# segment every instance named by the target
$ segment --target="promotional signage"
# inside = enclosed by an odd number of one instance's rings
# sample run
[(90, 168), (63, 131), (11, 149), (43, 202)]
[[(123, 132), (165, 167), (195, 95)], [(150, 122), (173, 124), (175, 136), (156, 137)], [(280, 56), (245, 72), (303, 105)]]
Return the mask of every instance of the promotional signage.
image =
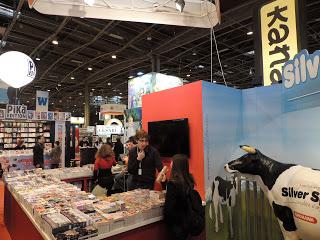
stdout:
[(313, 53), (314, 54), (309, 54), (307, 50), (303, 50), (284, 65), (282, 72), (283, 86), (283, 108), (285, 112), (295, 111), (301, 109), (319, 106), (320, 104), (320, 52), (319, 50)]
[(55, 124), (55, 141), (59, 141), (60, 142), (61, 150), (62, 150), (61, 157), (61, 166), (64, 167), (65, 167), (65, 148), (66, 130), (66, 125), (64, 121), (56, 121)]
[(48, 111), (49, 101), (49, 92), (45, 91), (36, 91), (36, 111), (39, 112), (46, 112)]
[(27, 119), (27, 106), (23, 105), (7, 105), (6, 108), (6, 119)]
[(15, 88), (19, 88), (28, 84), (33, 81), (36, 75), (36, 67), (32, 59), (27, 55), (21, 52), (15, 51), (9, 51), (0, 55), (0, 79), (4, 82), (10, 86)]
[(111, 126), (101, 125), (97, 125), (96, 128), (96, 134), (100, 136), (108, 136), (112, 134), (123, 134), (123, 127), (119, 126)]
[(128, 108), (130, 109), (140, 107), (142, 106), (142, 97), (143, 95), (164, 90), (183, 85), (183, 79), (173, 76), (157, 73), (149, 73), (142, 76), (131, 79), (128, 82)]
[(70, 119), (71, 124), (84, 124), (84, 118), (82, 117), (71, 117), (71, 121)]
[(297, 0), (275, 0), (261, 7), (260, 12), (260, 27), (261, 47), (262, 71), (264, 86), (266, 86), (280, 82), (282, 80), (281, 75), (282, 66), (295, 55), (298, 53), (300, 44), (300, 38), (297, 26), (298, 21), (297, 17), (298, 7)]
[(105, 105), (101, 105), (100, 110), (101, 113), (104, 113), (112, 115), (123, 114), (125, 109), (126, 109), (126, 105), (122, 104), (103, 104)]
[(27, 110), (27, 106), (23, 105), (8, 105), (7, 104), (6, 109), (0, 109), (0, 119), (17, 120), (32, 120), (53, 121), (70, 121), (71, 115), (71, 113), (67, 112), (39, 112), (32, 110)]

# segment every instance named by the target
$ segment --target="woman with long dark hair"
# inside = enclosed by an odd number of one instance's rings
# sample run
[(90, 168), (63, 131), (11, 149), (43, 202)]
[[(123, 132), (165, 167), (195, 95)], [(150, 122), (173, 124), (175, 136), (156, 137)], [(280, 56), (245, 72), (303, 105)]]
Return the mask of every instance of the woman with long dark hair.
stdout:
[(194, 179), (192, 175), (189, 171), (189, 167), (188, 156), (181, 154), (177, 154), (173, 156), (171, 174), (169, 180), (167, 184), (167, 188), (166, 199), (164, 209), (164, 218), (170, 232), (171, 239), (179, 240), (183, 240), (187, 239), (190, 234), (189, 226), (188, 221), (189, 217), (188, 213), (189, 209), (188, 202), (188, 196), (194, 188), (195, 184)]
[(111, 194), (111, 190), (114, 183), (113, 174), (112, 176), (111, 168), (116, 165), (115, 156), (114, 158), (114, 153), (110, 145), (104, 144), (98, 149), (98, 150), (95, 157), (96, 157), (94, 167), (94, 181), (98, 185), (93, 189), (92, 193), (97, 196), (102, 195), (104, 195), (107, 190), (107, 195), (110, 196)]

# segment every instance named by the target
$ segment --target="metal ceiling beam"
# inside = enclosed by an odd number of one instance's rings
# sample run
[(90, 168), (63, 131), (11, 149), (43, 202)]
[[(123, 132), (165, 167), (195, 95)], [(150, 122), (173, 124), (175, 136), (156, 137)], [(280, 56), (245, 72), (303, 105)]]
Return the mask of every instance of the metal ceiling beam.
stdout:
[(34, 54), (36, 54), (38, 50), (40, 50), (43, 46), (49, 42), (50, 42), (56, 38), (56, 37), (59, 33), (69, 21), (72, 18), (70, 17), (66, 17), (60, 24), (54, 33), (49, 36), (49, 37), (44, 40), (33, 50), (29, 56), (32, 58), (33, 58)]
[[(106, 32), (104, 31), (110, 30), (111, 25), (115, 22), (112, 21), (104, 27), (94, 38), (85, 44), (70, 51), (65, 54), (59, 58), (48, 67), (43, 73), (40, 77), (38, 81), (41, 81), (46, 74), (58, 63), (65, 58), (70, 56), (75, 53), (83, 49), (92, 44), (98, 39)], [(112, 27), (114, 27), (119, 23), (117, 23)]]
[[(122, 51), (127, 48), (131, 44), (142, 36), (151, 29), (154, 25), (150, 25), (149, 27), (144, 30), (144, 31), (139, 34), (134, 38), (130, 40), (127, 44), (120, 48), (120, 49), (102, 54), (88, 61), (83, 63), (68, 74), (61, 82), (63, 82), (68, 78), (75, 72), (79, 69), (80, 69), (90, 64), (92, 64), (96, 61), (106, 57), (107, 56), (111, 56), (112, 54), (116, 54)], [(101, 72), (99, 71), (94, 74), (98, 74)]]
[(18, 5), (17, 8), (14, 13), (13, 18), (10, 24), (6, 30), (1, 40), (0, 45), (0, 51), (2, 51), (2, 50), (5, 45), (7, 39), (11, 31), (17, 20), (17, 18), (22, 7), (24, 2), (24, 0), (20, 0)]

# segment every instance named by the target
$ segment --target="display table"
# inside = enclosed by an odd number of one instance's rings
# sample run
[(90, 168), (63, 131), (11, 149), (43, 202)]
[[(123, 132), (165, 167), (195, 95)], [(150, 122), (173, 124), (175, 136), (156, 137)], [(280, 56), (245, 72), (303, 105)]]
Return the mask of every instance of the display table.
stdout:
[[(37, 240), (43, 239), (47, 240), (86, 239), (94, 240), (109, 239), (143, 239), (148, 238), (158, 240), (164, 240), (169, 239), (169, 237), (162, 219), (162, 215), (164, 200), (163, 193), (155, 191), (143, 190), (137, 190), (113, 195), (110, 197), (105, 197), (97, 198), (90, 193), (86, 193), (54, 176), (54, 172), (59, 172), (59, 170), (55, 170), (50, 174), (45, 171), (39, 170), (26, 173), (17, 172), (9, 173), (5, 176), (6, 183), (4, 197), (4, 221), (11, 236), (12, 240), (21, 240), (28, 239)], [(79, 234), (74, 238), (68, 238), (69, 234)], [(75, 169), (66, 171), (73, 171), (75, 175), (81, 173)], [(196, 239), (204, 239), (203, 235)]]
[[(53, 238), (42, 231), (41, 227), (35, 221), (32, 216), (22, 204), (17, 201), (15, 195), (10, 192), (7, 187), (5, 187), (4, 200), (4, 220), (5, 223), (12, 240), (22, 240), (26, 239), (39, 240), (52, 240)], [(144, 238), (158, 240), (162, 240), (169, 239), (166, 232), (164, 224), (161, 217), (159, 217), (135, 224), (130, 227), (120, 229), (88, 239), (91, 240), (99, 240), (103, 239), (118, 240), (126, 239), (135, 240), (140, 240)]]

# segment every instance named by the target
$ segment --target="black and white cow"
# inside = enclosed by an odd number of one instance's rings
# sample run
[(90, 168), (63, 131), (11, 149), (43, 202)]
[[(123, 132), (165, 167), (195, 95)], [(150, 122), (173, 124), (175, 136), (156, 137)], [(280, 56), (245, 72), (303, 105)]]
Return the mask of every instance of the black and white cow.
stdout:
[(320, 171), (298, 165), (280, 163), (264, 155), (258, 150), (246, 145), (242, 145), (241, 148), (247, 152), (247, 154), (225, 165), (225, 170), (230, 173), (239, 173), (257, 182), (268, 198), (270, 204), (273, 208), (273, 211), (279, 222), (285, 240), (320, 240)]
[[(219, 230), (219, 225), (218, 214), (220, 217), (220, 222), (223, 223), (223, 215), (221, 205), (225, 205), (227, 206), (230, 223), (230, 231), (231, 237), (233, 237), (232, 214), (232, 207), (234, 207), (236, 203), (237, 185), (237, 178), (232, 181), (225, 180), (223, 179), (219, 176), (218, 175), (212, 183), (212, 187), (207, 194), (207, 199), (208, 201), (212, 201), (213, 207), (214, 205), (215, 221), (215, 231), (218, 232)], [(210, 203), (209, 211), (209, 215), (211, 219), (213, 218), (212, 209), (211, 205)]]

